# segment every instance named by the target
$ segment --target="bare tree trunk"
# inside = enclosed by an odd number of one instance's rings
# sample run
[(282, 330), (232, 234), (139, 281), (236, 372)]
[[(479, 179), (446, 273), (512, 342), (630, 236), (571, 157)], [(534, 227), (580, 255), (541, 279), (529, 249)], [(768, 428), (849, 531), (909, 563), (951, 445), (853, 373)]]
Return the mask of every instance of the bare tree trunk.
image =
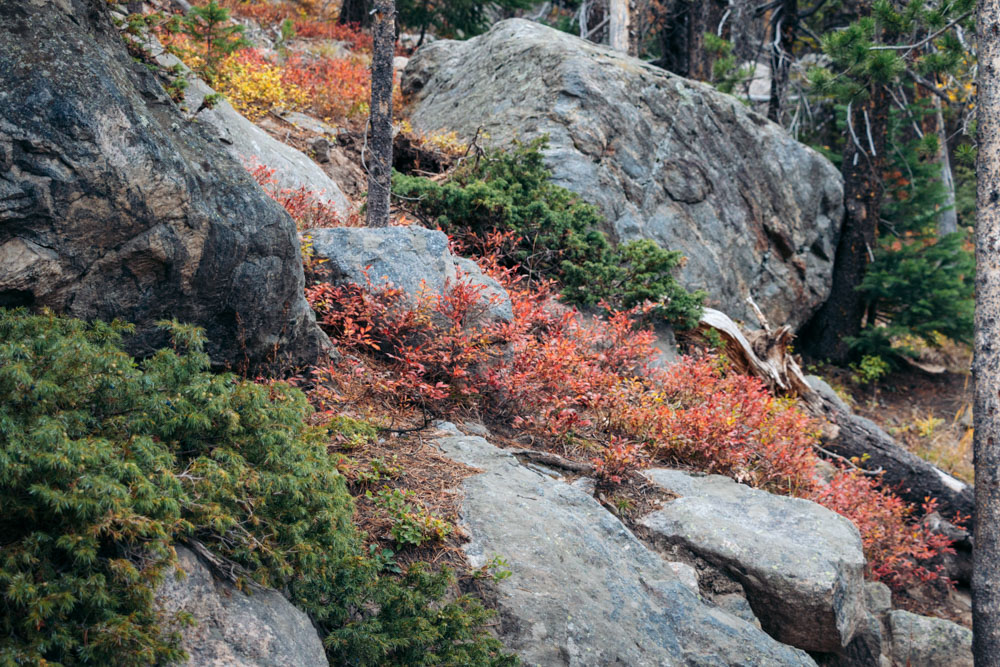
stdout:
[(937, 133), (939, 146), (937, 160), (941, 170), (941, 179), (946, 191), (944, 208), (940, 213), (938, 221), (938, 235), (943, 236), (957, 231), (958, 227), (954, 182), (950, 162), (946, 128), (942, 111), (942, 101), (935, 95), (932, 100), (935, 106), (935, 128)]
[(343, 0), (341, 7), (338, 22), (344, 24), (356, 24), (362, 27), (368, 27), (370, 20), (371, 0)]
[(793, 57), (792, 53), (796, 34), (798, 7), (798, 0), (783, 0), (781, 4), (774, 12), (771, 24), (770, 64), (771, 86), (767, 117), (775, 122), (780, 123), (786, 95), (790, 68)]
[[(714, 56), (705, 49), (705, 33), (709, 32), (718, 34), (727, 8), (727, 4), (716, 0), (705, 0), (691, 5), (688, 28), (689, 29), (688, 46), (689, 70), (686, 76), (702, 81), (712, 81), (713, 71)], [(728, 33), (723, 28), (721, 36), (726, 37)]]
[(1000, 0), (979, 0), (977, 23), (978, 55), (977, 107), (978, 129), (976, 247), (976, 301), (973, 373), (974, 377), (974, 458), (975, 474), (974, 565), (972, 585), (973, 601), (973, 648), (976, 667), (995, 667), (1000, 665), (1000, 77)]
[(376, 0), (373, 28), (373, 52), (370, 114), (371, 140), (371, 155), (368, 166), (367, 225), (371, 227), (383, 227), (389, 225), (392, 158), (392, 113), (393, 65), (395, 34), (395, 0)]
[(629, 53), (629, 8), (629, 0), (609, 0), (609, 44), (612, 49), (624, 53)]
[(865, 275), (874, 249), (884, 186), (883, 170), (888, 123), (889, 98), (884, 86), (872, 83), (869, 98), (855, 102), (849, 107), (848, 130), (841, 168), (844, 179), (845, 215), (835, 258), (831, 294), (825, 303), (807, 325), (802, 336), (805, 347), (814, 358), (825, 359), (837, 364), (848, 362), (850, 349), (847, 339), (859, 335), (867, 309), (866, 299), (857, 289)]

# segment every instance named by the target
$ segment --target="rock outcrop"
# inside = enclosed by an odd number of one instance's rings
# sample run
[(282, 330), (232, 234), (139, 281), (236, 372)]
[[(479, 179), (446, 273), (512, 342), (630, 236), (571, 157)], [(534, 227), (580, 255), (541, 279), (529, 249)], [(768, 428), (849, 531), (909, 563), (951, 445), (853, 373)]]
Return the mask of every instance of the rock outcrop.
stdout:
[(434, 442), (448, 457), (484, 471), (463, 481), (462, 523), (470, 538), (465, 550), (473, 566), (482, 566), (495, 555), (502, 555), (513, 575), (497, 583), (501, 639), (529, 665), (628, 665), (632, 666), (691, 665), (814, 665), (804, 652), (782, 645), (753, 625), (701, 600), (664, 560), (647, 548), (616, 518), (583, 489), (520, 464), (513, 454), (496, 448), (481, 437), (461, 436), (441, 438)]
[(413, 102), (411, 122), (418, 131), (454, 130), (467, 141), (479, 132), (497, 145), (549, 135), (546, 161), (555, 181), (600, 207), (608, 220), (608, 230), (618, 240), (648, 238), (689, 257), (679, 276), (686, 287), (707, 289), (709, 304), (748, 322), (758, 321), (745, 299), (752, 295), (772, 324), (802, 325), (829, 294), (834, 255), (842, 214), (842, 181), (836, 168), (823, 157), (791, 138), (783, 129), (744, 107), (737, 99), (595, 44), (526, 20), (513, 19), (497, 23), (488, 33), (464, 42), (442, 40), (422, 47), (409, 62), (403, 75), (403, 89)]
[(737, 483), (727, 477), (694, 475), (674, 470), (654, 469), (643, 473), (654, 484), (679, 496), (640, 520), (654, 543), (679, 546), (715, 566), (740, 583), (763, 629), (781, 642), (813, 652), (843, 653), (865, 616), (863, 575), (865, 560), (858, 528), (840, 515), (807, 500), (775, 495)]
[(374, 228), (335, 228), (309, 230), (314, 254), (317, 258), (328, 260), (322, 265), (330, 272), (329, 278), (334, 282), (344, 282), (366, 285), (369, 279), (374, 286), (389, 285), (402, 289), (408, 296), (415, 297), (423, 292), (433, 295), (442, 294), (447, 286), (464, 282), (479, 290), (487, 318), (494, 321), (510, 321), (513, 317), (512, 304), (508, 294), (498, 282), (483, 273), (473, 261), (453, 255), (449, 249), (447, 236), (442, 232), (414, 225), (398, 227)]
[(320, 667), (328, 664), (321, 640), (307, 615), (293, 606), (279, 592), (268, 589), (256, 589), (249, 595), (238, 590), (231, 584), (217, 579), (195, 553), (179, 545), (176, 549), (182, 578), (168, 577), (157, 592), (156, 602), (168, 615), (183, 611), (193, 616), (194, 626), (182, 629), (182, 647), (189, 655), (188, 665), (192, 667)]
[(147, 68), (133, 63), (110, 19), (105, 0), (0, 0), (0, 305), (47, 306), (59, 312), (87, 319), (126, 319), (138, 325), (130, 350), (142, 355), (167, 342), (155, 322), (168, 317), (205, 327), (209, 340), (208, 351), (217, 364), (260, 366), (277, 356), (299, 364), (316, 360), (326, 342), (302, 294), (303, 276), (295, 225), (285, 212), (255, 185), (244, 169), (199, 128), (188, 123)]

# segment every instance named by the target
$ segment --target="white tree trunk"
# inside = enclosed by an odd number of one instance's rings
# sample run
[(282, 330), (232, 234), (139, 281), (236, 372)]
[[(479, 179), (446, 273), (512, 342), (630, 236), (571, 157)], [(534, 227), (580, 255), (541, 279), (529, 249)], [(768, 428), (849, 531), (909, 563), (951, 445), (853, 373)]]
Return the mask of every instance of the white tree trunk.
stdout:
[(974, 377), (974, 445), (975, 491), (973, 597), (974, 664), (978, 667), (1000, 667), (1000, 0), (978, 0), (977, 32), (978, 50), (977, 112), (978, 130), (976, 245), (976, 301), (973, 373)]
[(628, 53), (630, 48), (629, 29), (629, 0), (609, 0), (609, 44), (611, 48), (619, 52)]
[(934, 95), (933, 100), (935, 107), (936, 117), (935, 122), (938, 133), (939, 149), (937, 158), (941, 171), (941, 180), (946, 190), (946, 196), (944, 204), (944, 209), (940, 212), (938, 220), (938, 236), (944, 236), (958, 230), (957, 212), (955, 208), (955, 189), (949, 156), (947, 140), (947, 133), (943, 117), (941, 100)]

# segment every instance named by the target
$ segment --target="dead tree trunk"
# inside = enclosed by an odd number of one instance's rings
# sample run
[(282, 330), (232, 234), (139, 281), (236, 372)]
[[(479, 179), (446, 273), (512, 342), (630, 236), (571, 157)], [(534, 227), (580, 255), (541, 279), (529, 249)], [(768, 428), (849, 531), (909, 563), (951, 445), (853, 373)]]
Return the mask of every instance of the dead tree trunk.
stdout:
[(845, 210), (843, 227), (836, 252), (830, 296), (807, 325), (802, 335), (806, 350), (815, 358), (828, 360), (838, 364), (846, 364), (851, 354), (847, 339), (859, 336), (868, 305), (865, 296), (855, 289), (861, 284), (876, 247), (875, 243), (884, 187), (883, 177), (889, 117), (889, 97), (884, 86), (872, 83), (869, 98), (855, 102), (848, 107), (848, 131), (841, 168), (844, 179)]
[(780, 123), (786, 95), (798, 19), (798, 0), (785, 0), (774, 10), (771, 21), (772, 31), (770, 37), (770, 59), (771, 79), (770, 96), (767, 115), (772, 121)]
[(1000, 665), (1000, 0), (979, 0), (977, 23), (978, 60), (977, 103), (978, 133), (976, 246), (976, 301), (973, 373), (974, 379), (974, 450), (976, 514), (974, 524), (975, 540), (973, 582), (973, 648), (976, 667), (995, 667)]
[(630, 13), (629, 0), (609, 0), (609, 46), (616, 51), (624, 53), (628, 53), (630, 44), (629, 33)]
[(392, 158), (392, 111), (393, 65), (395, 34), (395, 0), (376, 0), (373, 28), (373, 54), (370, 115), (371, 153), (368, 164), (367, 226), (382, 227), (389, 225)]
[(344, 0), (341, 6), (338, 21), (343, 24), (355, 24), (361, 27), (367, 27), (370, 23), (371, 0)]

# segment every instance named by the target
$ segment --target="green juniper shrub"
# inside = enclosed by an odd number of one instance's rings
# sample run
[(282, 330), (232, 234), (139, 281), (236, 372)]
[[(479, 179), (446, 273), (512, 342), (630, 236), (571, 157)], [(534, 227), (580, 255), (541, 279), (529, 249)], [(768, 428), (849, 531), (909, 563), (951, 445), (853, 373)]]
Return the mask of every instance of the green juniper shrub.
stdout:
[(152, 600), (157, 584), (173, 572), (172, 542), (195, 538), (236, 565), (243, 578), (278, 588), (309, 615), (325, 637), (333, 664), (512, 664), (482, 625), (487, 613), (472, 598), (441, 601), (451, 573), (416, 570), (398, 575), (390, 554), (366, 552), (352, 520), (353, 502), (333, 459), (326, 454), (326, 430), (305, 426), (310, 407), (303, 393), (282, 383), (262, 385), (228, 374), (212, 375), (198, 329), (167, 322), (175, 345), (138, 364), (119, 347), (128, 325), (95, 323), (0, 309), (0, 665), (49, 663), (119, 665), (166, 663), (182, 659), (176, 625), (191, 619), (160, 617)]
[(616, 308), (628, 308), (645, 300), (663, 301), (663, 317), (689, 327), (698, 321), (703, 292), (688, 293), (672, 275), (683, 259), (680, 253), (668, 251), (647, 240), (612, 246), (600, 229), (603, 219), (598, 209), (568, 190), (552, 183), (542, 155), (547, 139), (541, 138), (525, 144), (516, 143), (510, 151), (491, 151), (458, 167), (447, 181), (439, 183), (423, 177), (394, 174), (393, 192), (420, 218), (438, 226), (473, 249), (483, 246), (491, 233), (512, 231), (520, 237), (519, 246), (509, 259), (510, 266), (520, 266), (531, 275), (542, 275), (560, 280), (566, 300), (581, 306), (592, 306), (603, 301)]

